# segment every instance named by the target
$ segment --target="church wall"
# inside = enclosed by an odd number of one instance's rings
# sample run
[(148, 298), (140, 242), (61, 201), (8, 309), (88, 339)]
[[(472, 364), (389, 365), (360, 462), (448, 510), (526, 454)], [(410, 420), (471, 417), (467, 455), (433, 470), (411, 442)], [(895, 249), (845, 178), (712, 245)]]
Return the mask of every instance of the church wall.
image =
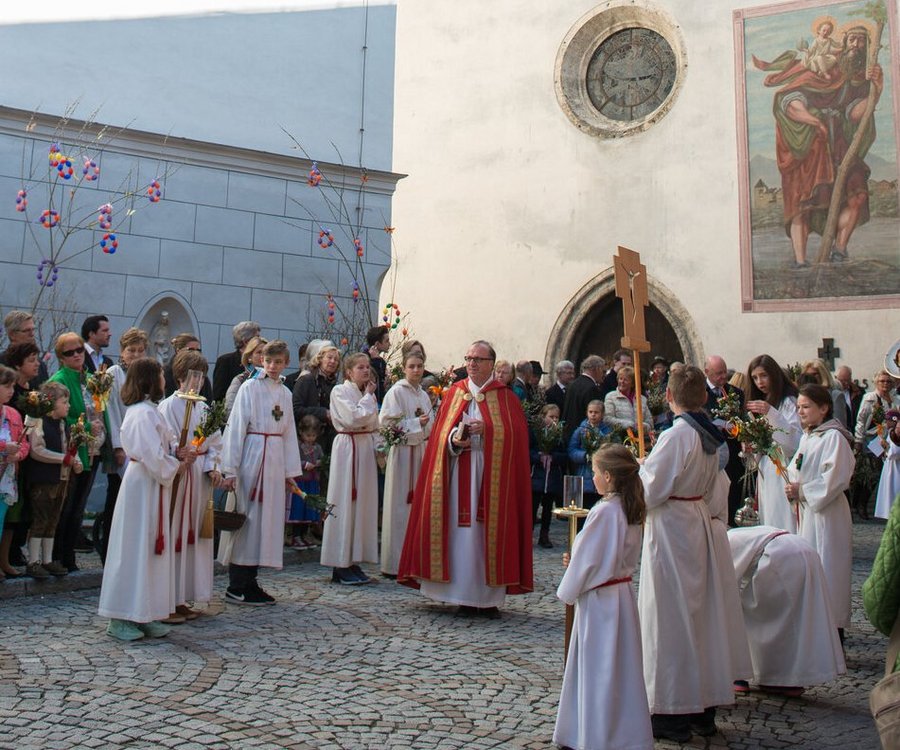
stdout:
[(687, 77), (669, 113), (643, 133), (605, 141), (578, 131), (559, 107), (554, 90), (554, 65), (560, 44), (574, 23), (597, 4), (584, 0), (563, 4), (446, 0), (426, 4), (402, 1), (398, 9), (394, 169), (408, 174), (393, 201), (398, 269), (396, 300), (410, 315), (412, 331), (425, 342), (434, 363), (458, 362), (471, 339), (488, 337), (504, 359), (543, 359), (554, 324), (581, 286), (610, 268), (617, 244), (639, 251), (652, 279), (678, 299), (690, 315), (704, 352), (724, 354), (730, 365), (742, 370), (753, 355), (766, 351), (784, 364), (813, 357), (826, 336), (842, 349), (838, 364), (850, 364), (859, 378), (869, 378), (900, 333), (898, 309), (742, 313), (734, 49), (732, 11), (755, 3), (635, 3), (665, 12), (681, 29), (687, 56)]

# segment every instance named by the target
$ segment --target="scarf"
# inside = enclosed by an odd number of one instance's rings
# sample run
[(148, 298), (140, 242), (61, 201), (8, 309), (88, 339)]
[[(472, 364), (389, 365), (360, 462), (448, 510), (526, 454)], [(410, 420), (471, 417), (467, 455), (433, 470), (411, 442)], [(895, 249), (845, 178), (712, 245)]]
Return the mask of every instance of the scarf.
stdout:
[(676, 419), (681, 418), (695, 430), (699, 436), (703, 452), (709, 455), (718, 454), (719, 470), (724, 469), (728, 461), (728, 450), (720, 431), (712, 422), (705, 412), (698, 411), (696, 412), (685, 412), (677, 416)]

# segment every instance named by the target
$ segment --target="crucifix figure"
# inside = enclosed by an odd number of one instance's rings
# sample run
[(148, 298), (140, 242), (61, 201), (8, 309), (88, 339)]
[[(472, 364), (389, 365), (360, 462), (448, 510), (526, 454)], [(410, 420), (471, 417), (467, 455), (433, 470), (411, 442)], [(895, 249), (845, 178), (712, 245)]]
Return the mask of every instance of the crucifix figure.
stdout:
[(649, 304), (646, 268), (640, 261), (639, 253), (619, 245), (618, 253), (614, 258), (614, 264), (616, 296), (623, 300), (624, 334), (620, 342), (623, 348), (646, 352), (650, 350), (650, 343), (646, 340), (644, 308)]
[(284, 413), (281, 409), (277, 403), (271, 412), (277, 423), (283, 417)]
[(835, 367), (835, 360), (841, 356), (840, 348), (834, 346), (834, 338), (823, 338), (823, 345), (817, 351), (818, 356), (826, 365), (829, 371), (834, 371)]

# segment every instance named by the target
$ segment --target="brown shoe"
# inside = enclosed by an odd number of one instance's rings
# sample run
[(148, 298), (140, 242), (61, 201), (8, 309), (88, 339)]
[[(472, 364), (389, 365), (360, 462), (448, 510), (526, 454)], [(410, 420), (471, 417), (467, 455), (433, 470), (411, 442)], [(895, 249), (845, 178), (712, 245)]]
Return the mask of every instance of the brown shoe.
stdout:
[(50, 572), (39, 563), (35, 562), (36, 563), (29, 563), (26, 568), (26, 574), (31, 577), (37, 580), (44, 580), (50, 577)]
[(187, 620), (193, 620), (198, 618), (202, 614), (198, 611), (196, 611), (185, 605), (177, 605), (176, 607), (175, 614), (182, 616)]
[(49, 563), (43, 564), (43, 568), (52, 575), (55, 576), (60, 577), (68, 575), (68, 569), (60, 563), (56, 561), (52, 561)]
[(177, 613), (172, 613), (166, 618), (159, 621), (167, 625), (171, 625), (184, 624), (186, 621), (186, 617)]

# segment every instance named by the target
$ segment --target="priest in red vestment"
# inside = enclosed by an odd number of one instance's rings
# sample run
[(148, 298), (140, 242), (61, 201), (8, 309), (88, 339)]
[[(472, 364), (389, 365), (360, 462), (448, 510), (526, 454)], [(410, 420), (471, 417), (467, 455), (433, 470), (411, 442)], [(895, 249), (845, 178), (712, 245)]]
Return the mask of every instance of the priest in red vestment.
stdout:
[(398, 582), (414, 587), (433, 600), (459, 605), (461, 615), (479, 614), (495, 618), (506, 594), (519, 594), (533, 591), (531, 492), (527, 426), (522, 406), (513, 391), (492, 378), (496, 355), (489, 342), (477, 341), (469, 347), (465, 359), (468, 377), (455, 383), (444, 396), (425, 454), (415, 491), (399, 567)]

